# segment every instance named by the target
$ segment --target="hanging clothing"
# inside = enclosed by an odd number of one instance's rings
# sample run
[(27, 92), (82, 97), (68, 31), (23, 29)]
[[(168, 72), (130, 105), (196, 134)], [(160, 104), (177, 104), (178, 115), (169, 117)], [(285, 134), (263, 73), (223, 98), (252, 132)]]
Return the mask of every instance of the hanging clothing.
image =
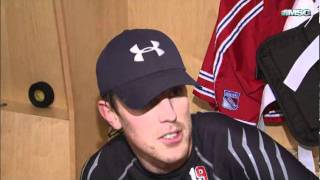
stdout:
[(197, 81), (201, 85), (194, 89), (193, 93), (200, 98), (210, 103), (214, 109), (234, 118), (235, 119), (254, 126), (258, 120), (262, 93), (264, 82), (260, 80), (256, 80), (256, 51), (261, 42), (273, 35), (282, 31), (286, 18), (287, 17), (281, 16), (281, 10), (286, 9), (290, 9), (294, 2), (290, 0), (285, 0), (275, 3), (271, 1), (253, 0), (225, 0), (220, 2), (219, 14), (215, 28), (201, 69)]

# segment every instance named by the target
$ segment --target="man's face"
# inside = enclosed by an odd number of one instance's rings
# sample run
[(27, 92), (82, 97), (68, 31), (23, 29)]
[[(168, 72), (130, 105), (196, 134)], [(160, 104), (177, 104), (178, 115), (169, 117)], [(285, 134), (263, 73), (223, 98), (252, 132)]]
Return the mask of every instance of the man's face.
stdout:
[(191, 137), (191, 118), (189, 110), (189, 105), (185, 86), (172, 88), (164, 92), (156, 98), (143, 110), (133, 110), (127, 107), (117, 99), (116, 102), (118, 109), (120, 121), (126, 137), (131, 147), (144, 167), (149, 170), (156, 173), (165, 173), (175, 169), (182, 165), (189, 156), (191, 151), (192, 144)]

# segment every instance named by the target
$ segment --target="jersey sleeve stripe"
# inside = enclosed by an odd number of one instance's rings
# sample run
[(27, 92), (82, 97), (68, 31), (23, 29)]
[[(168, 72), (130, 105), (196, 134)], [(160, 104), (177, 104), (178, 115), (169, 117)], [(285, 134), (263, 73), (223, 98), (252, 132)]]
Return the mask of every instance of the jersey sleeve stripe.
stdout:
[(274, 175), (273, 171), (270, 160), (267, 153), (266, 152), (264, 145), (264, 142), (260, 131), (258, 131), (259, 139), (259, 148), (267, 165), (271, 179), (272, 180), (276, 179), (274, 177)]
[(289, 180), (287, 171), (286, 167), (282, 158), (278, 147), (276, 143), (274, 141), (274, 143), (276, 150), (276, 156), (281, 167), (283, 174), (285, 178), (285, 180)]
[(231, 136), (229, 128), (228, 129), (228, 149), (231, 154), (236, 160), (242, 168), (246, 177), (248, 178), (246, 179), (250, 179), (248, 175), (244, 165), (243, 163), (236, 152), (235, 151), (232, 144)]
[(242, 8), (243, 7), (251, 0), (242, 0), (238, 2), (227, 14), (219, 23), (217, 26), (216, 32), (215, 34), (217, 40), (219, 35), (224, 29), (237, 14)]
[(87, 180), (90, 180), (92, 174), (94, 169), (98, 166), (98, 164), (99, 158), (101, 154), (101, 150), (95, 159), (92, 165), (89, 170), (89, 172), (87, 176)]
[(216, 99), (212, 97), (210, 97), (206, 95), (202, 94), (195, 89), (194, 88), (192, 93), (199, 98), (207, 102), (212, 103), (213, 106), (216, 102)]
[(194, 90), (195, 90), (199, 93), (204, 95), (215, 99), (215, 95), (214, 91), (211, 90), (202, 86), (200, 87), (195, 87)]
[(267, 113), (269, 114), (264, 114), (263, 117), (265, 118), (269, 118), (280, 117), (284, 117), (283, 113)]
[(214, 83), (213, 78), (205, 76), (206, 75), (201, 74), (200, 73), (198, 77), (204, 79), (205, 80), (213, 83), (213, 81)]
[(201, 71), (199, 73), (210, 78), (213, 78), (213, 74), (207, 72), (203, 70), (199, 70)]
[(242, 146), (246, 152), (254, 168), (256, 174), (259, 180), (261, 180), (260, 174), (255, 160), (253, 155), (250, 149), (247, 144), (247, 140), (245, 131), (242, 127), (243, 134), (242, 135)]
[(214, 81), (215, 81), (217, 77), (217, 72), (218, 74), (221, 65), (224, 54), (238, 36), (244, 27), (257, 15), (263, 10), (263, 1), (262, 1), (258, 4), (243, 17), (229, 36), (224, 40), (222, 44), (220, 44), (214, 61), (213, 69)]
[(201, 78), (208, 81), (213, 83), (214, 82), (213, 79), (213, 74), (205, 72), (204, 70), (200, 70), (199, 74), (199, 78)]
[(126, 167), (124, 171), (118, 179), (119, 180), (123, 180), (127, 174), (129, 169), (133, 166), (134, 162), (138, 159), (134, 158), (131, 160), (131, 161)]

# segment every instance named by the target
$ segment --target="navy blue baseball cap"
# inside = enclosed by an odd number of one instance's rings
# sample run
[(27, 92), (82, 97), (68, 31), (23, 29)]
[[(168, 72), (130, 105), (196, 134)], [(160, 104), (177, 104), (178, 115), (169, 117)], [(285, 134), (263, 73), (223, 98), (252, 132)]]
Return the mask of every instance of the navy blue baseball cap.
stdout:
[(148, 29), (134, 29), (124, 31), (112, 39), (102, 51), (98, 59), (96, 67), (96, 73), (99, 90), (101, 96), (105, 96), (108, 92), (113, 91), (122, 102), (132, 109), (142, 109), (153, 99), (159, 95), (164, 91), (170, 88), (181, 85), (196, 85), (196, 82), (187, 74), (179, 52), (172, 40), (166, 35), (160, 31)]

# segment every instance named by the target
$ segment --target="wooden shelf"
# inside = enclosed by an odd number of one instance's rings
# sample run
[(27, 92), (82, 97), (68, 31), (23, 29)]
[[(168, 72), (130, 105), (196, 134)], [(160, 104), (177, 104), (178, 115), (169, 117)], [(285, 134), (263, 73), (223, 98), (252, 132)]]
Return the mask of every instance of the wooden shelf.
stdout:
[(38, 108), (32, 105), (31, 103), (29, 104), (17, 102), (7, 100), (3, 99), (5, 100), (1, 100), (1, 103), (5, 103), (6, 105), (1, 107), (2, 110), (6, 110), (9, 111), (22, 113), (27, 114), (35, 115), (39, 116), (48, 117), (66, 120), (69, 120), (68, 110), (55, 107), (42, 108)]

